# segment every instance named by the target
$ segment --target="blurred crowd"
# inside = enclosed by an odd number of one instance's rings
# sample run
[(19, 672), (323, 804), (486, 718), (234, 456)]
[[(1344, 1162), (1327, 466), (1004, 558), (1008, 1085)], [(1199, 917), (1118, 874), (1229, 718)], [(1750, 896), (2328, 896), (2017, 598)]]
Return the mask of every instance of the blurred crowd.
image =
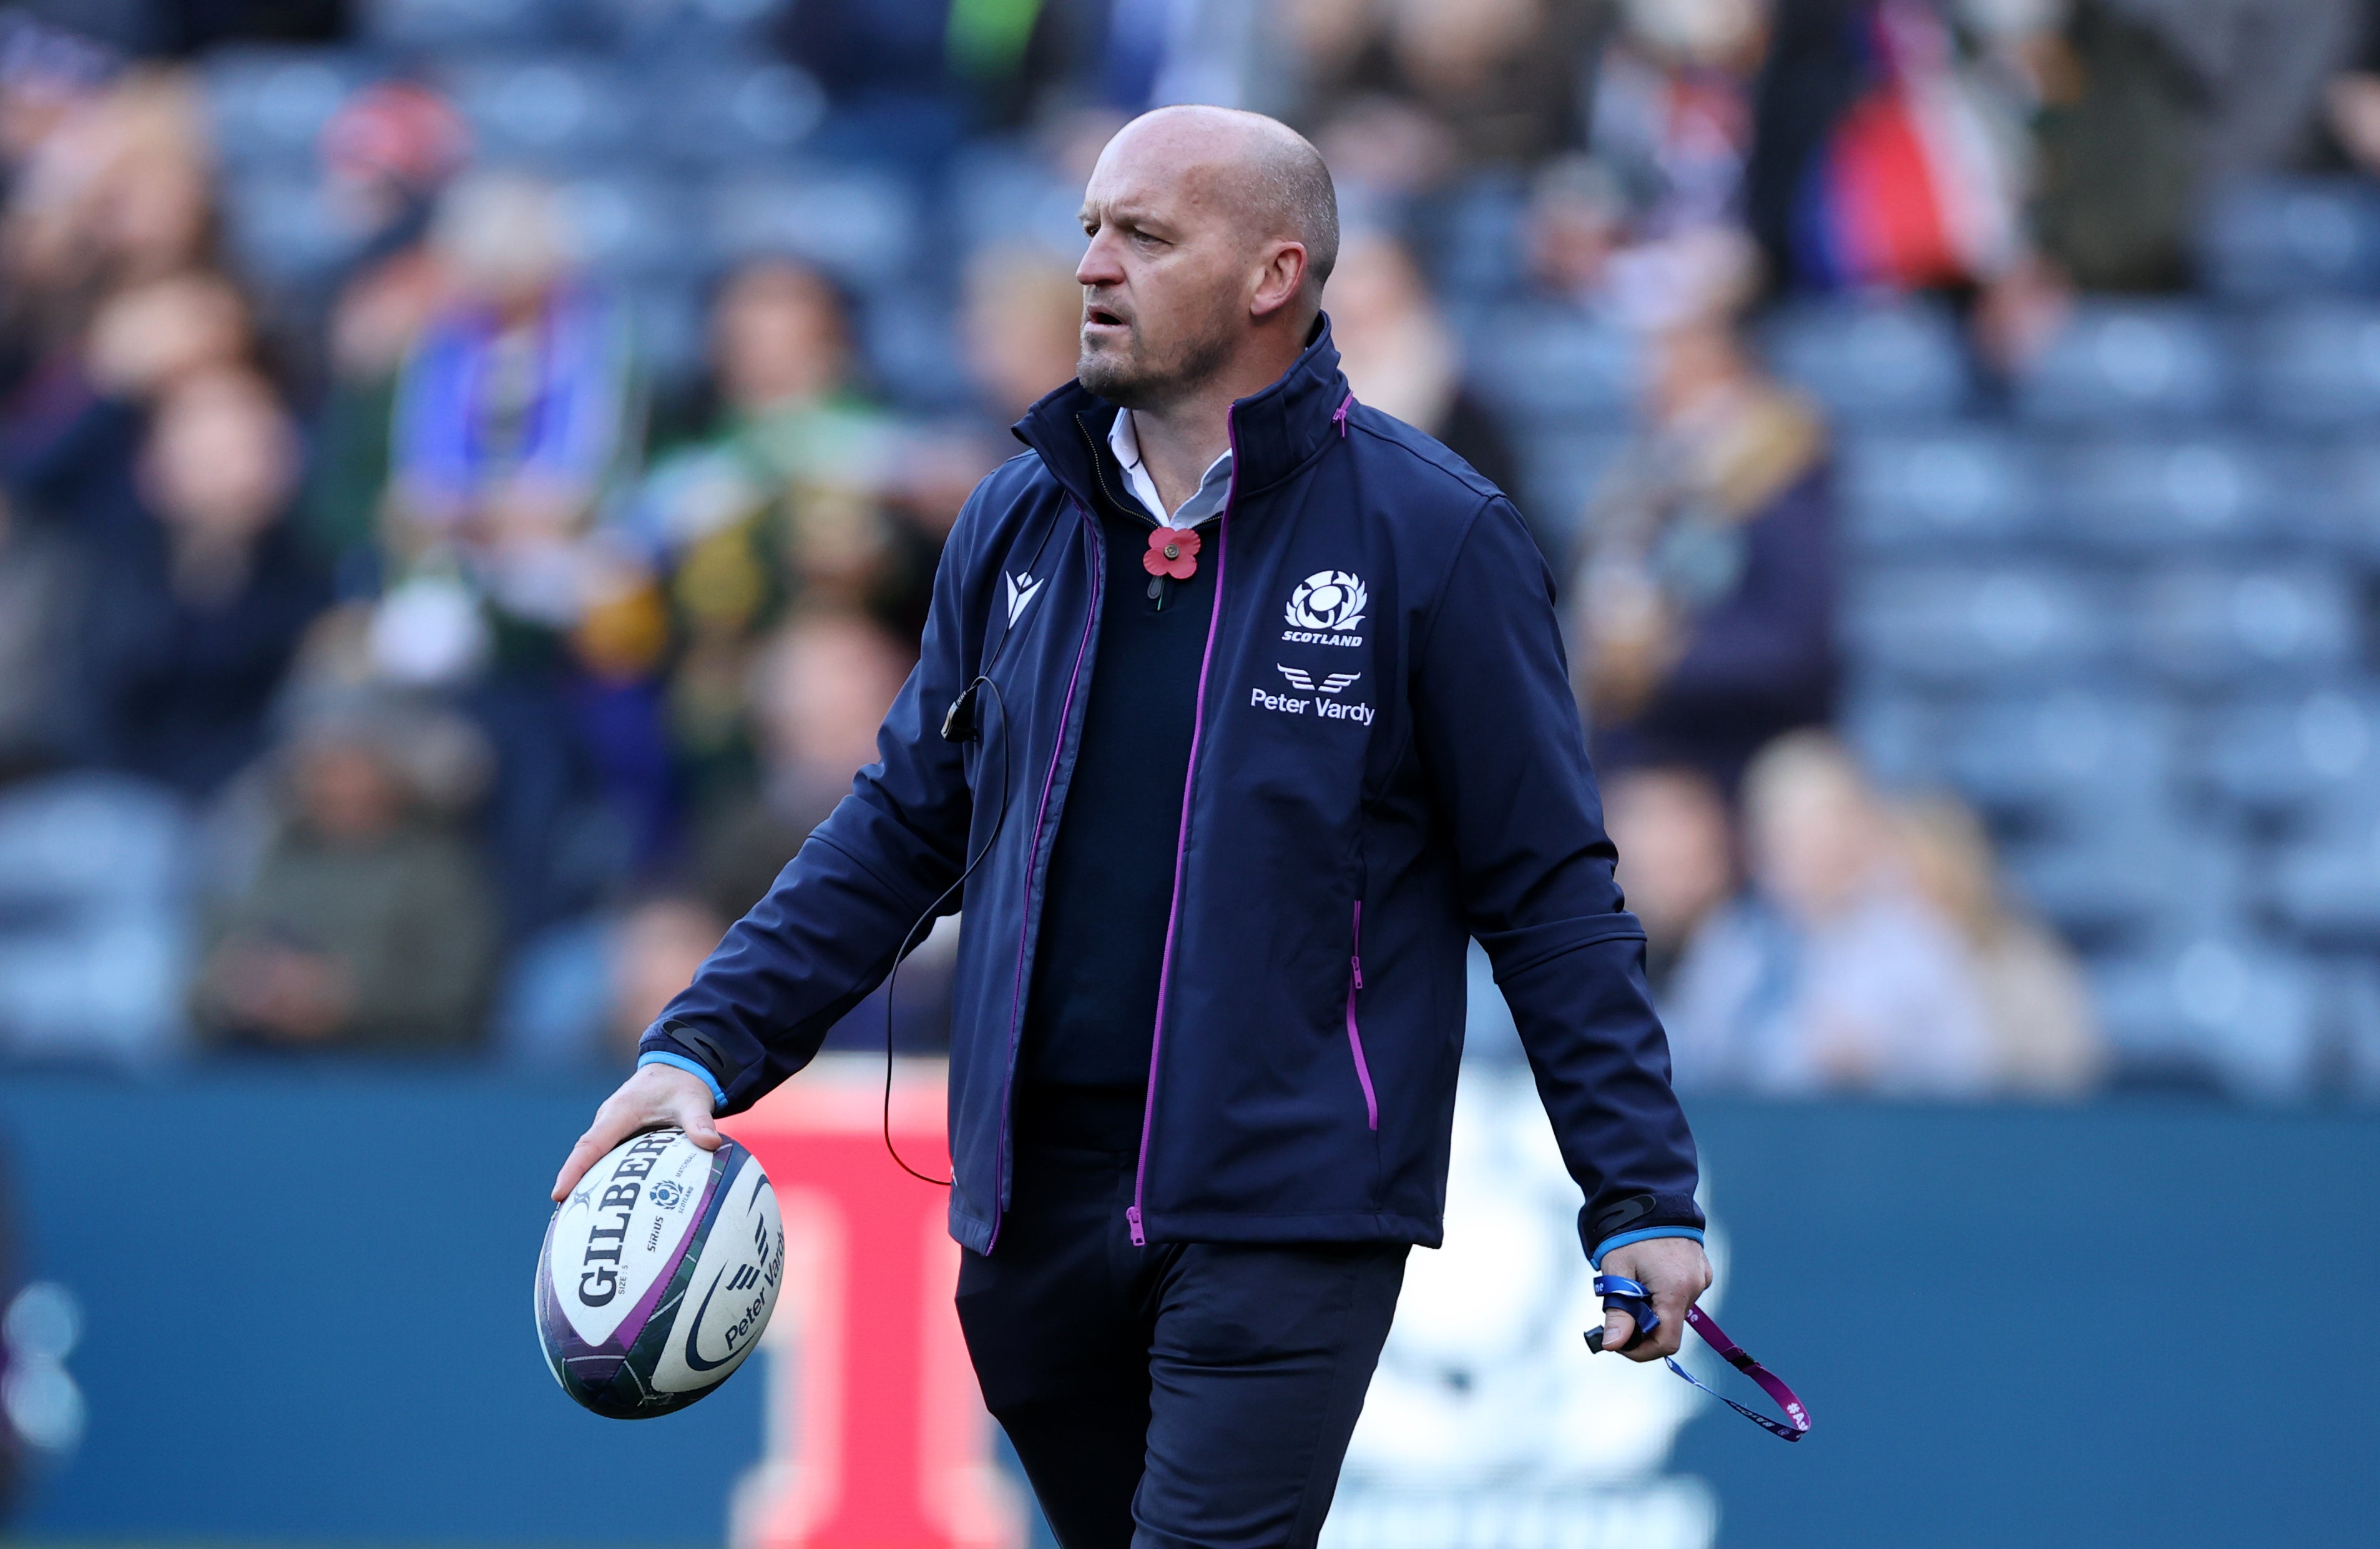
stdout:
[[(1226, 101), (1281, 114), (1316, 139), (1337, 174), (1350, 239), (1326, 298), (1356, 393), (1439, 437), (1522, 499), (1557, 576), (1631, 903), (1644, 917), (1682, 1084), (1772, 1095), (2072, 1095), (2102, 1081), (2109, 1059), (2072, 954), (2002, 886), (1984, 822), (1946, 793), (1887, 791), (1839, 739), (1838, 479), (1827, 418), (1763, 363), (1755, 325), (1779, 301), (1818, 293), (1927, 292), (1957, 317), (1979, 381), (2007, 381), (2055, 337), (2078, 296), (2187, 285), (2192, 222), (2222, 181), (2278, 168), (2380, 163), (2380, 31), (2339, 0), (610, 0), (605, 4), (139, 5), (0, 12), (0, 1048), (12, 1058), (149, 1064), (191, 1056), (466, 1050), (546, 1069), (610, 1066), (842, 794), (915, 656), (939, 546), (973, 481), (1014, 450), (1004, 427), (1074, 369), (1073, 198), (1100, 142), (1131, 112), (1167, 100)], [(541, 49), (675, 83), (653, 125), (706, 110), (704, 79), (772, 82), (739, 128), (809, 168), (855, 167), (913, 198), (917, 219), (868, 247), (865, 207), (796, 203), (731, 242), (589, 198), (589, 166), (644, 154), (631, 131), (543, 134), (560, 75), (486, 69)], [(1591, 480), (1530, 480), (1515, 443), (1552, 409), (1472, 369), (1488, 296), (1519, 296), (1619, 339), (1628, 413)], [(303, 262), (242, 190), (255, 122), (302, 130)], [(942, 938), (834, 1039), (933, 1047)], [(691, 327), (649, 281), (664, 269), (699, 306)]]

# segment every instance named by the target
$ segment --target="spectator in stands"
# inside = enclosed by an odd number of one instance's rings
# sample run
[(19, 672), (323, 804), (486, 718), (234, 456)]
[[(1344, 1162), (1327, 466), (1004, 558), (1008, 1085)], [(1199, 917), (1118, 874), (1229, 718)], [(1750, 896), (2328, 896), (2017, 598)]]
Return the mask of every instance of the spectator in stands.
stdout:
[(658, 458), (640, 490), (638, 521), (651, 544), (675, 563), (671, 598), (683, 643), (671, 686), (671, 724), (699, 804), (749, 775), (746, 687), (760, 643), (773, 623), (799, 606), (856, 609), (905, 617), (909, 594), (928, 586), (939, 544), (892, 509), (898, 442), (884, 413), (856, 388), (847, 320), (833, 286), (815, 272), (790, 260), (767, 259), (738, 271), (722, 290), (711, 332), (715, 413), (703, 438)]
[(1524, 230), (1530, 276), (1547, 291), (1591, 307), (1600, 301), (1609, 277), (1611, 262), (1632, 238), (1631, 200), (1618, 175), (1601, 160), (1575, 153), (1551, 162), (1536, 176)]
[(600, 502), (627, 478), (641, 441), (642, 394), (624, 309), (575, 270), (573, 232), (558, 195), (546, 184), (516, 175), (481, 171), (457, 180), (441, 199), (431, 238), (448, 297), (412, 347), (396, 390), (385, 534), (393, 582), (380, 605), (388, 674), (463, 693), (497, 754), (498, 777), (485, 817), (516, 938), (583, 909), (606, 888), (665, 853), (674, 839), (674, 793), (666, 752), (660, 674), (668, 644), (665, 611), (644, 555), (592, 521)]
[(1780, 0), (1757, 100), (1755, 150), (1746, 169), (1746, 214), (1778, 280), (1795, 288), (1959, 286), (1989, 280), (2019, 259), (2024, 248), (2019, 217), (2026, 172), (2021, 127), (1999, 99), (1979, 86), (1947, 19), (1920, 0)]
[(79, 635), (91, 570), (90, 556), (53, 524), (30, 518), (0, 492), (0, 785), (64, 764), (88, 750), (89, 733)]
[(1597, 61), (1590, 144), (1633, 210), (1636, 229), (1654, 237), (1736, 218), (1752, 137), (1752, 88), (1766, 42), (1764, 6), (1753, 0), (1622, 0), (1616, 34)]
[(1002, 436), (1037, 400), (1072, 378), (1079, 356), (1083, 295), (1070, 261), (1031, 248), (990, 248), (971, 259), (965, 272), (964, 327), (968, 364)]
[(366, 703), (320, 714), (299, 732), (288, 753), (286, 811), (249, 880), (221, 906), (197, 987), (199, 1016), (219, 1041), (252, 1048), (428, 1050), (468, 1047), (480, 1038), (480, 1015), (498, 938), (494, 911), (475, 853), (456, 830), (419, 764), (423, 748), (452, 732), (393, 704)]
[(1752, 890), (1706, 920), (1680, 964), (1665, 1012), (1681, 1086), (1789, 1095), (1837, 1090), (1901, 1096), (1967, 1097), (1987, 1092), (1995, 1075), (1987, 1007), (1962, 940), (1908, 877), (1889, 818), (1847, 751), (1823, 732), (1788, 735), (1763, 751), (1745, 778), (1743, 808)]
[(91, 600), (86, 647), (90, 691), (103, 761), (200, 800), (209, 797), (266, 745), (266, 713), (308, 627), (329, 600), (324, 579), (301, 551), (285, 518), (297, 484), (299, 453), (295, 430), (271, 385), (244, 367), (215, 365), (176, 381), (156, 405), (140, 458), (139, 510), (124, 516)]
[[(875, 733), (907, 673), (912, 655), (880, 625), (862, 612), (799, 612), (765, 637), (745, 684), (759, 756), (759, 773), (714, 791), (700, 810), (697, 851), (686, 886), (663, 886), (625, 905), (550, 931), (527, 947), (504, 993), (497, 1028), (507, 1059), (526, 1066), (580, 1068), (623, 1062), (661, 1004), (685, 986), (729, 924), (747, 911), (849, 788), (856, 770), (875, 758)], [(903, 1047), (933, 1047), (945, 1041), (949, 963), (944, 953), (929, 955), (903, 976), (895, 1038)], [(881, 992), (858, 1010), (834, 1043), (880, 1046), (884, 1034)]]
[(672, 998), (690, 984), (697, 970), (720, 942), (733, 920), (699, 896), (672, 892), (650, 897), (628, 908), (610, 926), (604, 955), (610, 993), (602, 1035), (606, 1065), (625, 1070), (635, 1064), (637, 1041)]
[(1702, 923), (1730, 898), (1736, 889), (1732, 828), (1724, 798), (1707, 776), (1690, 768), (1671, 767), (1626, 769), (1603, 785), (1607, 827), (1621, 857), (1621, 878), (1628, 907), (1645, 926), (1647, 976), (1658, 1000), (1667, 996), (1679, 961)]
[(66, 112), (40, 137), (10, 192), (8, 260), (18, 302), (58, 309), (58, 321), (77, 331), (91, 315), (81, 301), (212, 261), (216, 234), (204, 109), (190, 81), (173, 71), (144, 70), (123, 77), (104, 91)]
[(325, 339), (329, 381), (317, 424), (317, 444), (307, 497), (305, 529), (310, 544), (360, 589), (378, 568), (374, 552), (389, 472), (391, 430), (399, 370), (443, 297), (441, 267), (427, 237), (439, 194), (459, 168), (469, 148), (468, 133), (458, 114), (437, 94), (419, 83), (391, 80), (359, 91), (325, 126), (319, 143), (323, 188), (331, 203), (363, 236), (360, 254), (338, 284)]
[(134, 475), (149, 413), (157, 398), (180, 381), (208, 369), (249, 366), (257, 354), (249, 305), (239, 291), (218, 270), (192, 269), (126, 286), (98, 303), (89, 327), (78, 340), (39, 366), (0, 419), (0, 478), (30, 509), (61, 519), (101, 546), (124, 542), (140, 501)]
[(1754, 263), (1743, 242), (1720, 228), (1703, 228), (1670, 240), (1661, 281), (1670, 293), (1641, 301), (1647, 324), (1645, 427), (1599, 489), (1585, 516), (1585, 545), (1570, 596), (1582, 691), (1601, 767), (1609, 771), (1650, 763), (1694, 766), (1730, 790), (1754, 750), (1783, 731), (1828, 721), (1835, 697), (1833, 507), (1825, 430), (1808, 404), (1769, 379), (1741, 339), (1735, 319), (1754, 287)]
[(747, 680), (750, 715), (759, 761), (756, 778), (740, 792), (722, 794), (705, 815), (698, 870), (703, 896), (729, 921), (739, 917), (758, 902), (811, 830), (849, 791), (854, 773), (876, 759), (876, 733), (914, 662), (912, 653), (863, 613), (809, 612), (789, 620), (769, 637)]
[(1352, 388), (1363, 401), (1425, 430), (1503, 490), (1517, 486), (1517, 470), (1512, 450), (1492, 418), (1463, 383), (1461, 350), (1404, 247), (1387, 236), (1369, 235), (1344, 244), (1329, 284), (1333, 337)]
[(2033, 130), (2038, 166), (2030, 225), (2044, 260), (2070, 283), (2086, 291), (2163, 291), (2187, 284), (2193, 228), (2203, 202), (2208, 83), (2149, 10), (2100, 0), (2077, 0), (2070, 6), (2045, 6), (1998, 40), (2003, 73), (2037, 103)]
[(499, 607), (530, 620), (565, 626), (577, 612), (565, 553), (607, 483), (635, 452), (640, 402), (624, 316), (607, 296), (573, 274), (570, 228), (554, 190), (534, 180), (510, 174), (477, 173), (456, 183), (441, 204), (433, 237), (451, 287), (451, 299), (428, 326), (407, 363), (395, 407), (394, 462), (404, 550), (459, 545)]
[(2070, 1098), (2090, 1092), (2104, 1075), (2107, 1057), (2087, 988), (2070, 949), (2035, 918), (2008, 899), (1998, 877), (1989, 841), (1971, 807), (1943, 793), (1903, 805), (1895, 815), (1907, 865), (1913, 882), (1963, 938), (1973, 964), (1989, 1026), (1995, 1087), (2005, 1093), (2031, 1097)]
[(1281, 22), (1304, 80), (1302, 122), (1314, 126), (1316, 138), (1341, 185), (1402, 194), (1429, 190), (1465, 172), (1489, 168), (1527, 169), (1580, 143), (1579, 96), (1603, 7), (1587, 0), (1415, 0), (1391, 5), (1343, 0), (1300, 0), (1284, 9)]
[(39, 134), (9, 189), (5, 231), (0, 237), (0, 467), (16, 494), (47, 509), (73, 514), (88, 503), (117, 503), (139, 431), (116, 399), (122, 384), (92, 381), (93, 325), (114, 299), (213, 265), (215, 231), (203, 115), (194, 91), (178, 75), (147, 70), (123, 78), (51, 118), (34, 115)]

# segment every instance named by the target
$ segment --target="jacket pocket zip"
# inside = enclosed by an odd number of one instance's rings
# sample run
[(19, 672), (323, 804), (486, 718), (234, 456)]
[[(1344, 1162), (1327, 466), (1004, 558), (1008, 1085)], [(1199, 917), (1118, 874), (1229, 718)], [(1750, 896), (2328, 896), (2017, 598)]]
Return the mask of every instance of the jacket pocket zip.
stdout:
[(1350, 982), (1345, 1003), (1345, 1027), (1355, 1073), (1363, 1093), (1369, 1129), (1377, 1133), (1378, 1127), (1378, 1112), (1377, 1099), (1358, 1025), (1357, 997), (1363, 986), (1360, 949), (1361, 903), (1359, 900), (1354, 906)]

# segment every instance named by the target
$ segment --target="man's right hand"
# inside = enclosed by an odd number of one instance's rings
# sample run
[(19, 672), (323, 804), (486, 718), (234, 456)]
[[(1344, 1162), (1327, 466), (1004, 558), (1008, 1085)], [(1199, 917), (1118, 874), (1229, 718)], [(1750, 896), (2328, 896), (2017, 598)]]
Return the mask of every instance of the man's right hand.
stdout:
[(662, 1126), (677, 1126), (699, 1148), (716, 1151), (722, 1139), (712, 1119), (713, 1101), (710, 1088), (697, 1076), (672, 1066), (657, 1063), (639, 1068), (598, 1110), (589, 1129), (576, 1143), (555, 1180), (551, 1198), (561, 1203), (585, 1173), (609, 1151), (639, 1131)]

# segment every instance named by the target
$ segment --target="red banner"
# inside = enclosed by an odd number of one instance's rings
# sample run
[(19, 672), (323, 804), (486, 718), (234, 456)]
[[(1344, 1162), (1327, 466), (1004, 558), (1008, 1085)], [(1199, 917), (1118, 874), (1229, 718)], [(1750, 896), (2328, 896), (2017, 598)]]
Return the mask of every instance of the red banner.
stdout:
[[(882, 1066), (871, 1060), (820, 1060), (722, 1128), (754, 1153), (774, 1184), (785, 1218), (787, 1284), (763, 1346), (768, 1390), (765, 1458), (739, 1485), (731, 1531), (738, 1549), (1013, 1549), (1023, 1538), (1015, 1492), (990, 1461), (990, 1429), (952, 1302), (960, 1250), (946, 1235), (947, 1192), (908, 1176), (887, 1156), (882, 1136)], [(947, 1178), (945, 1067), (935, 1061), (904, 1061), (893, 1078), (892, 1131), (905, 1159), (920, 1171)]]

